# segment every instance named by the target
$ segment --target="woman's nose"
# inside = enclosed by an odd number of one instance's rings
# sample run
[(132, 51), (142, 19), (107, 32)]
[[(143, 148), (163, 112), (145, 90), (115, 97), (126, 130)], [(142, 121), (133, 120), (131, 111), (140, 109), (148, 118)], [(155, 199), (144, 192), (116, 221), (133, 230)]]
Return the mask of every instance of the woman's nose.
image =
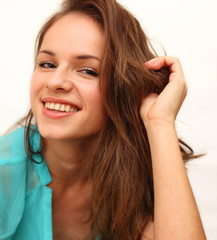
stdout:
[(66, 92), (70, 91), (73, 87), (72, 74), (71, 75), (67, 69), (56, 69), (48, 78), (46, 81), (46, 87), (50, 90), (56, 92)]

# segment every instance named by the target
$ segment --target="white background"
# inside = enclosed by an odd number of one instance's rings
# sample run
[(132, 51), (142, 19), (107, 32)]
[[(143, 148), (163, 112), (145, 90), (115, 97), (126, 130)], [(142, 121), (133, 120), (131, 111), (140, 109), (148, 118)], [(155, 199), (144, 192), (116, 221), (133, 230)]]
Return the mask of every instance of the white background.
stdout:
[[(177, 127), (179, 135), (193, 147), (196, 153), (208, 153), (205, 157), (190, 163), (188, 169), (190, 179), (192, 186), (201, 215), (208, 240), (213, 240), (217, 239), (217, 93), (217, 4), (215, 0), (156, 0), (152, 1), (140, 0), (120, 0), (140, 21), (146, 33), (153, 41), (157, 48), (161, 45), (164, 47), (168, 55), (179, 57), (182, 64), (189, 87), (188, 96), (178, 116)], [(40, 27), (44, 21), (58, 6), (59, 0), (15, 0), (5, 1), (1, 0), (0, 7), (1, 12), (0, 17), (0, 111), (1, 115), (0, 122), (0, 135), (4, 133), (9, 127), (27, 112), (29, 105), (29, 87), (33, 66), (33, 57), (34, 41)]]

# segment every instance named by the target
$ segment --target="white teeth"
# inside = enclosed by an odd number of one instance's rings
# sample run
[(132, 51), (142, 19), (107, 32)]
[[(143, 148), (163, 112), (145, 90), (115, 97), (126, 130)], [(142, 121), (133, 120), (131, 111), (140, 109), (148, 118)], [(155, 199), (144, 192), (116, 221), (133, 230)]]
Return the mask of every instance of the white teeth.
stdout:
[(56, 111), (60, 110), (60, 104), (58, 103), (56, 104), (55, 105), (55, 110), (58, 110)]
[(65, 108), (66, 113), (67, 112), (70, 112), (70, 105), (67, 105)]
[(55, 104), (53, 103), (49, 103), (50, 105), (50, 109), (55, 109)]
[(63, 104), (50, 102), (46, 102), (45, 105), (46, 108), (48, 109), (64, 112), (64, 111), (67, 112), (74, 112), (78, 111), (78, 109), (72, 106)]
[(64, 111), (65, 109), (65, 105), (61, 105), (60, 110), (60, 111)]

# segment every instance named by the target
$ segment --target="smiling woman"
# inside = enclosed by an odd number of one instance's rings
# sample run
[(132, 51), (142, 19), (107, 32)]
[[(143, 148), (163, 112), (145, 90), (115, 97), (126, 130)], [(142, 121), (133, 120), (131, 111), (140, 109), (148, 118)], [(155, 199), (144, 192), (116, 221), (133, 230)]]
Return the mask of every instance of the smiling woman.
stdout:
[(201, 240), (205, 238), (200, 218), (185, 170), (184, 162), (194, 157), (192, 148), (177, 138), (175, 127), (176, 116), (186, 95), (186, 85), (179, 59), (168, 57), (158, 57), (151, 52), (148, 40), (136, 19), (125, 9), (114, 0), (64, 0), (60, 9), (44, 24), (37, 38), (36, 47), (35, 67), (31, 83), (31, 108), (25, 119), (25, 125), (0, 139), (0, 203), (0, 239), (8, 239), (80, 240), (87, 239), (114, 240), (177, 239)]
[[(83, 14), (74, 13), (70, 13), (62, 17), (51, 26), (46, 33), (41, 44), (39, 53), (37, 55), (35, 70), (32, 78), (31, 87), (31, 103), (33, 114), (36, 120), (41, 136), (45, 139), (66, 139), (75, 141), (76, 138), (81, 138), (88, 137), (95, 134), (101, 129), (105, 119), (105, 113), (99, 86), (100, 59), (102, 58), (104, 47), (103, 32), (101, 27), (89, 17)], [(61, 111), (65, 107), (65, 103), (67, 111)], [(51, 106), (54, 110), (45, 106)], [(55, 119), (59, 119), (58, 123)]]

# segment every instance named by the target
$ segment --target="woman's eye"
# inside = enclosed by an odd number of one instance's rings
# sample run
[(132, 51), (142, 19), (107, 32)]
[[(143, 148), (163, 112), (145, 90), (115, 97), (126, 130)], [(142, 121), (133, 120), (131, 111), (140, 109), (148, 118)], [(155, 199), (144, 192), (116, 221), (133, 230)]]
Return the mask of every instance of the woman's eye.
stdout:
[(98, 74), (95, 70), (88, 68), (84, 68), (79, 71), (81, 72), (88, 75), (96, 77), (98, 76)]
[(41, 62), (43, 63), (39, 63), (39, 65), (40, 67), (49, 69), (49, 68), (53, 69), (57, 67), (52, 63), (48, 62)]

